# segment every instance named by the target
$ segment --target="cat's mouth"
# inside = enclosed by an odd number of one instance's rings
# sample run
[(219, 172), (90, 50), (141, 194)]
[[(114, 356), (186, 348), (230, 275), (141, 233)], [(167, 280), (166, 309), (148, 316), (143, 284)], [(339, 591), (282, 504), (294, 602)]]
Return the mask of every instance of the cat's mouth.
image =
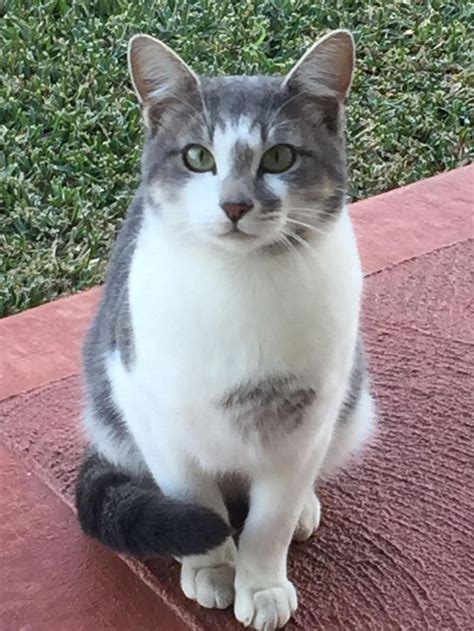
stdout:
[(250, 234), (242, 231), (235, 225), (231, 230), (221, 235), (223, 239), (230, 240), (242, 240), (255, 239), (257, 235)]

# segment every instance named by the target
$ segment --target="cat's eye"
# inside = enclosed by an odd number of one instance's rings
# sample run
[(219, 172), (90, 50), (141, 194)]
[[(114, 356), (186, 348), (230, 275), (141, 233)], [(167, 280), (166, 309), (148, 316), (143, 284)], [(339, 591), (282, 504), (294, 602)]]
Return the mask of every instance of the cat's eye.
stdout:
[(263, 154), (260, 165), (260, 169), (264, 172), (271, 173), (282, 173), (286, 171), (294, 164), (296, 157), (295, 151), (290, 145), (280, 144), (272, 147)]
[(202, 146), (197, 144), (192, 144), (185, 148), (183, 155), (183, 159), (185, 164), (190, 170), (201, 173), (211, 171), (215, 171), (215, 161), (213, 156), (209, 150)]

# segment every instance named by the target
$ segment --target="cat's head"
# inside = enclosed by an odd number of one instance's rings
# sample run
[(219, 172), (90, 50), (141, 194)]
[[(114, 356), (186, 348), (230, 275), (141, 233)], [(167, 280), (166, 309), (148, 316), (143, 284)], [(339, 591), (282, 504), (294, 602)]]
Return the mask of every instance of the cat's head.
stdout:
[(329, 34), (310, 48), (286, 77), (250, 76), (208, 78), (198, 77), (182, 59), (162, 42), (145, 35), (136, 35), (129, 43), (129, 62), (131, 77), (142, 108), (147, 134), (142, 161), (143, 188), (149, 204), (168, 228), (188, 238), (206, 240), (229, 250), (242, 252), (276, 245), (293, 247), (326, 230), (342, 208), (346, 189), (346, 165), (344, 139), (344, 105), (350, 88), (354, 62), (354, 43), (349, 31), (340, 30)]

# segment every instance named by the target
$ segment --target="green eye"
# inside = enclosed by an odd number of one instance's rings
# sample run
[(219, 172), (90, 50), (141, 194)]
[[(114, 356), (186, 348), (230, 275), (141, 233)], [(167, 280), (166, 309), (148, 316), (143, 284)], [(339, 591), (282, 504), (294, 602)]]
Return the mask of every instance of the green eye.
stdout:
[(183, 153), (184, 164), (191, 170), (197, 172), (202, 172), (215, 171), (215, 160), (211, 153), (204, 147), (197, 144), (187, 146)]
[(286, 171), (293, 165), (296, 158), (295, 151), (289, 145), (281, 144), (272, 147), (263, 154), (260, 167), (264, 172), (273, 173), (281, 173)]

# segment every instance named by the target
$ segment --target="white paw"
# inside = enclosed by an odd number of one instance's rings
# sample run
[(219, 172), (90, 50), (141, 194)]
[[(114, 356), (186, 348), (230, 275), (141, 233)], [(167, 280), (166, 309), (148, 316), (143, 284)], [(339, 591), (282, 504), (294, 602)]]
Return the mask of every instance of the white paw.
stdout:
[(227, 541), (223, 546), (205, 555), (182, 558), (181, 577), (181, 588), (187, 597), (198, 602), (202, 607), (224, 609), (231, 605), (234, 599), (235, 559), (235, 544)]
[(303, 508), (293, 535), (293, 540), (298, 541), (304, 541), (308, 539), (319, 526), (321, 515), (321, 506), (319, 500), (314, 492), (311, 492)]
[[(184, 564), (181, 574), (181, 584), (183, 591), (188, 598), (195, 600), (203, 607), (210, 608), (224, 609), (231, 605), (234, 599), (234, 585), (235, 569), (229, 565), (224, 565), (212, 567), (194, 568), (188, 572), (184, 572)], [(185, 578), (182, 574), (186, 574)]]
[(273, 631), (282, 627), (288, 622), (291, 616), (297, 610), (297, 597), (295, 588), (289, 580), (275, 586), (264, 589), (247, 588), (243, 587), (237, 588), (235, 597), (234, 612), (236, 618), (246, 627), (250, 626), (260, 631)]

